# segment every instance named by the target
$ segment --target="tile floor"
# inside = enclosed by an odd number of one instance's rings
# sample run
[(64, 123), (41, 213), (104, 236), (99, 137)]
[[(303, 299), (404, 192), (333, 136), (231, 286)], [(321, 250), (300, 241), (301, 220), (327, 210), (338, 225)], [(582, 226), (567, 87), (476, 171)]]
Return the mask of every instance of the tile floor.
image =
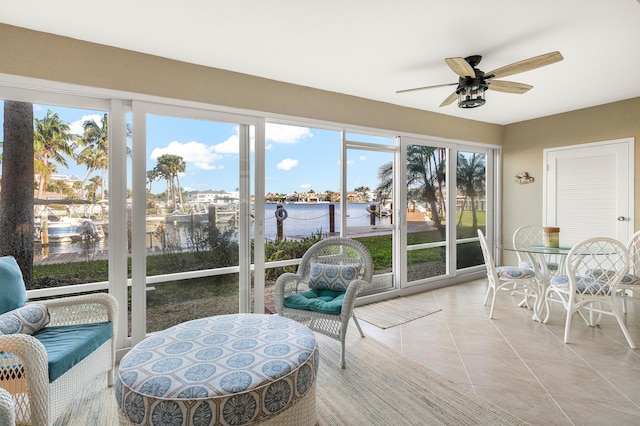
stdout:
[[(477, 280), (466, 283), (410, 296), (425, 303), (442, 307), (442, 311), (399, 326), (382, 329), (360, 320), (364, 332), (453, 381), (464, 386), (504, 409), (533, 424), (542, 425), (640, 425), (640, 349), (630, 349), (614, 317), (604, 317), (600, 326), (591, 328), (577, 316), (573, 318), (570, 344), (563, 344), (564, 312), (560, 306), (552, 305), (552, 314), (547, 325), (533, 321), (529, 309), (517, 307), (518, 297), (503, 293), (498, 295), (493, 321), (488, 319), (488, 307), (482, 305), (486, 289), (486, 280)], [(640, 303), (629, 303), (626, 318), (628, 328), (635, 342), (640, 346)]]

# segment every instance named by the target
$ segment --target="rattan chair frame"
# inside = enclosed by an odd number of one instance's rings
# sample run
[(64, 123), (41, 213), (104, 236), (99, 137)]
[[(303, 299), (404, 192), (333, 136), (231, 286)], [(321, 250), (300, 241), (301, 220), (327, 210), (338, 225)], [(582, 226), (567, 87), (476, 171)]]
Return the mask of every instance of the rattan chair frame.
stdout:
[(45, 348), (35, 337), (25, 334), (0, 335), (0, 385), (11, 394), (15, 409), (16, 423), (37, 426), (49, 426), (63, 413), (68, 404), (76, 398), (84, 385), (106, 372), (108, 387), (113, 385), (115, 368), (118, 307), (115, 297), (105, 293), (92, 294), (37, 301), (46, 305), (50, 316), (49, 326), (54, 326), (106, 322), (110, 321), (112, 326), (112, 337), (89, 355), (54, 381), (49, 384), (48, 359)]
[[(612, 238), (602, 237), (587, 239), (575, 245), (567, 255), (566, 266), (566, 279), (562, 276), (558, 276), (554, 280), (564, 280), (558, 285), (551, 284), (547, 289), (545, 295), (545, 302), (547, 313), (543, 322), (547, 323), (551, 314), (550, 303), (561, 304), (566, 312), (564, 342), (568, 343), (570, 339), (571, 324), (573, 316), (576, 312), (588, 325), (593, 327), (599, 324), (603, 315), (607, 315), (615, 317), (630, 347), (635, 348), (635, 344), (628, 331), (616, 302), (616, 298), (621, 280), (628, 271), (629, 265), (629, 254), (624, 244)], [(568, 285), (564, 285), (564, 281), (568, 281)]]
[(626, 246), (630, 259), (629, 269), (628, 273), (630, 277), (635, 277), (639, 279), (634, 279), (627, 283), (623, 281), (619, 284), (617, 296), (622, 302), (623, 313), (627, 314), (627, 301), (640, 302), (640, 231), (636, 231), (630, 238)]
[[(361, 336), (365, 337), (354, 312), (355, 302), (358, 293), (364, 288), (370, 285), (373, 274), (373, 260), (367, 248), (359, 242), (352, 239), (340, 237), (332, 237), (318, 242), (308, 249), (302, 258), (296, 273), (285, 273), (278, 277), (274, 291), (275, 303), (278, 314), (295, 320), (308, 326), (313, 330), (340, 341), (341, 345), (341, 357), (340, 362), (341, 368), (345, 368), (346, 364), (345, 355), (345, 339), (348, 328), (349, 318), (353, 320)], [(355, 265), (358, 269), (358, 277), (350, 282), (345, 292), (341, 313), (336, 315), (298, 309), (287, 308), (284, 304), (284, 299), (293, 294), (308, 290), (308, 285), (311, 263), (347, 265)]]
[[(523, 296), (523, 302), (529, 307), (534, 308), (533, 317), (537, 320), (537, 312), (535, 308), (537, 304), (540, 294), (538, 282), (535, 277), (533, 270), (529, 270), (530, 276), (526, 278), (504, 277), (500, 277), (496, 268), (494, 258), (489, 249), (486, 238), (482, 230), (478, 229), (477, 232), (485, 262), (485, 265), (487, 273), (488, 285), (483, 304), (486, 305), (491, 295), (491, 300), (489, 318), (493, 319), (495, 305), (498, 292), (505, 291)], [(528, 299), (534, 297), (534, 304), (529, 306)], [(529, 269), (523, 268), (513, 267), (517, 269)]]

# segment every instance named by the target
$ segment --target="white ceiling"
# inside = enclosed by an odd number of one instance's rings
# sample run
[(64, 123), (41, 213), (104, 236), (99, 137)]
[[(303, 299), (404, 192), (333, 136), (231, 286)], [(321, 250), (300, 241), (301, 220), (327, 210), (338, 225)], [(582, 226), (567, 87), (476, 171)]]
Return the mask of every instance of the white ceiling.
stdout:
[[(505, 124), (640, 96), (640, 81), (637, 73), (640, 69), (640, 0), (455, 0), (326, 0), (313, 2), (306, 0), (193, 0), (180, 2), (173, 0), (110, 0), (106, 2), (22, 0), (18, 1), (0, 0), (0, 22), (184, 61), (435, 112), (493, 123)], [(528, 93), (520, 95), (488, 91), (486, 106), (468, 110), (459, 109), (455, 103), (446, 107), (438, 106), (456, 87), (447, 87), (396, 95), (400, 89), (457, 82), (457, 77), (444, 62), (444, 58), (478, 54), (484, 57), (478, 68), (485, 71), (555, 50), (561, 52), (565, 59), (552, 65), (505, 78), (535, 86)]]

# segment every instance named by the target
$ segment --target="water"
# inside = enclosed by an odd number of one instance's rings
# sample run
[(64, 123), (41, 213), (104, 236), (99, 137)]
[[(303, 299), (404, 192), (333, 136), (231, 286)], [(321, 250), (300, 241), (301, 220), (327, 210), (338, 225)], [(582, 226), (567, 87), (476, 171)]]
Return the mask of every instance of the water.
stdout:
[[(287, 217), (283, 222), (283, 235), (287, 238), (297, 238), (310, 235), (320, 231), (324, 234), (330, 232), (329, 225), (329, 204), (282, 204), (283, 208), (287, 211)], [(347, 206), (347, 226), (350, 227), (370, 225), (370, 215), (366, 208), (370, 203), (349, 203)], [(276, 239), (277, 233), (277, 221), (275, 216), (276, 204), (265, 204), (265, 238), (270, 239)], [(335, 233), (340, 232), (340, 225), (341, 203), (335, 203)], [(376, 224), (389, 224), (391, 219), (388, 217), (376, 218)]]
[[(287, 217), (283, 222), (283, 237), (290, 239), (295, 239), (311, 235), (320, 232), (324, 235), (330, 232), (329, 215), (329, 204), (282, 204), (287, 213)], [(108, 235), (103, 239), (96, 242), (94, 246), (88, 247), (81, 242), (58, 244), (51, 244), (47, 249), (47, 254), (66, 253), (84, 253), (96, 251), (105, 251), (108, 247)], [(352, 227), (370, 225), (370, 215), (366, 208), (370, 203), (348, 203), (347, 208), (347, 226)], [(265, 238), (269, 240), (275, 240), (277, 236), (277, 221), (275, 214), (277, 204), (268, 202), (265, 206)], [(335, 232), (340, 233), (340, 203), (335, 203)], [(391, 217), (376, 218), (376, 224), (390, 224)], [(167, 231), (170, 232), (173, 228), (173, 224), (167, 224)], [(42, 247), (38, 246), (36, 255), (41, 255)], [(254, 234), (253, 223), (250, 231), (252, 239)], [(178, 225), (178, 231), (182, 227), (189, 225)], [(157, 244), (154, 237), (153, 245)], [(177, 234), (183, 235), (182, 231)]]

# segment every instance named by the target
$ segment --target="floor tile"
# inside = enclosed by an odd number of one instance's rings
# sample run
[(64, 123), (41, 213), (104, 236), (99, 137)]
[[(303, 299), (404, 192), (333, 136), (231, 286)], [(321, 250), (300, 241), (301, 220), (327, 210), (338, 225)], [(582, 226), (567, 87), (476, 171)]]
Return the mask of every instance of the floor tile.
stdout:
[[(573, 319), (569, 344), (564, 343), (565, 312), (560, 305), (552, 305), (549, 322), (545, 324), (532, 319), (530, 310), (518, 306), (518, 297), (503, 292), (498, 294), (493, 319), (488, 319), (489, 307), (483, 305), (487, 280), (474, 280), (466, 283), (409, 296), (425, 303), (442, 307), (440, 312), (385, 330), (364, 322), (360, 322), (368, 338), (375, 338), (448, 379), (463, 386), (533, 425), (615, 425), (640, 424), (640, 349), (630, 349), (614, 318), (604, 318), (598, 327), (589, 327), (577, 314)], [(640, 303), (630, 303), (624, 319), (636, 343), (640, 345)]]

